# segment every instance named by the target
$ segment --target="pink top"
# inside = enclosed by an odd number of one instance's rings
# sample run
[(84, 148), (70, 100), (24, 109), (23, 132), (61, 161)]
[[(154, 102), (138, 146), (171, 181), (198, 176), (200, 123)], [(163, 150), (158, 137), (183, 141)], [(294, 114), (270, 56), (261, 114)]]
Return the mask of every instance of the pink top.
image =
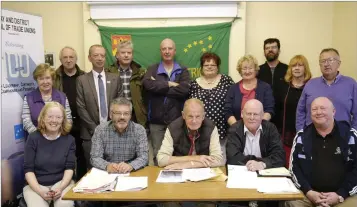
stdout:
[(242, 80), (239, 84), (240, 92), (242, 93), (242, 97), (241, 110), (242, 111), (246, 102), (252, 99), (254, 99), (256, 94), (255, 89), (249, 90), (244, 89), (243, 87), (243, 83)]

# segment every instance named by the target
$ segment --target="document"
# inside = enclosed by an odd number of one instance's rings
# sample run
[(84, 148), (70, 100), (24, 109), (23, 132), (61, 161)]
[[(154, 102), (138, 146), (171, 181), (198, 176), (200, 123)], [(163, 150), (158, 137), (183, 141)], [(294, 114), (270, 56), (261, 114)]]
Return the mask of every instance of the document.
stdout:
[(278, 168), (272, 168), (258, 171), (258, 176), (269, 177), (291, 177), (291, 175), (289, 171), (290, 170), (288, 170), (284, 167), (280, 167)]
[(118, 177), (117, 183), (115, 189), (115, 191), (139, 191), (144, 189), (148, 187), (148, 177)]
[(256, 172), (247, 171), (249, 170), (244, 166), (232, 165), (228, 165), (228, 175), (227, 188), (231, 188), (248, 189), (257, 189), (257, 183), (258, 179), (257, 174)]
[(280, 193), (278, 194), (287, 193), (299, 193), (299, 191), (295, 186), (292, 181), (288, 178), (282, 177), (279, 178), (275, 177), (259, 177), (258, 180), (258, 186), (257, 190), (258, 192), (267, 193)]
[(193, 169), (173, 170), (161, 170), (156, 182), (165, 183), (175, 183), (191, 181), (195, 182), (205, 180), (207, 180), (218, 176), (218, 174), (213, 169), (209, 168), (193, 168)]

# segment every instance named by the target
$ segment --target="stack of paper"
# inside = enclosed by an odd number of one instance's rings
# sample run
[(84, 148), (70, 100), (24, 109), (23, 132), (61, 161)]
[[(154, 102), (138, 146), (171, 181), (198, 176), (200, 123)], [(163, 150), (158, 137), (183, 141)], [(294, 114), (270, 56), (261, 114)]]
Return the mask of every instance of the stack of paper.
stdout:
[(272, 177), (290, 177), (291, 175), (289, 171), (290, 170), (288, 170), (284, 167), (280, 167), (278, 168), (272, 168), (258, 171), (259, 176)]
[(215, 172), (215, 171), (210, 168), (196, 168), (192, 169), (174, 170), (161, 170), (156, 182), (165, 183), (174, 183), (190, 181), (195, 181), (193, 182), (200, 181), (210, 179), (214, 177), (218, 176)]
[(228, 165), (228, 175), (227, 188), (231, 188), (250, 189), (257, 189), (257, 176), (256, 172), (252, 172), (247, 170), (246, 166)]
[(108, 191), (114, 191), (116, 183), (117, 183), (117, 177), (126, 176), (130, 175), (128, 174), (130, 173), (124, 174), (110, 174), (106, 171), (101, 170), (96, 168), (92, 168), (90, 172), (84, 177), (81, 180), (73, 189), (74, 192), (93, 193)]
[(299, 193), (299, 191), (292, 182), (289, 178), (282, 177), (280, 178), (271, 178), (259, 177), (258, 180), (258, 189), (257, 187), (258, 192), (267, 193), (280, 193), (278, 194), (285, 193)]
[(117, 186), (116, 184), (115, 191), (139, 191), (148, 187), (148, 177), (118, 177)]

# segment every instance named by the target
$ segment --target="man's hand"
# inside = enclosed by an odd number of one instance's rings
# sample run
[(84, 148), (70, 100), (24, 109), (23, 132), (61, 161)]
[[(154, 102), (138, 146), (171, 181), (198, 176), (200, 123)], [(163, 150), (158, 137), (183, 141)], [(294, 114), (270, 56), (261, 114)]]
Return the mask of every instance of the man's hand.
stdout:
[(250, 171), (256, 171), (263, 170), (264, 168), (264, 163), (262, 162), (258, 162), (254, 160), (249, 160), (246, 164), (247, 169)]
[(116, 164), (118, 165), (117, 168), (119, 173), (128, 173), (132, 171), (133, 169), (133, 167), (131, 165), (124, 162), (120, 162), (122, 163)]
[(334, 192), (329, 192), (325, 193), (321, 193), (323, 197), (324, 195), (325, 199), (321, 199), (322, 204), (323, 203), (327, 203), (329, 206), (333, 206), (339, 203), (339, 195)]
[(108, 173), (117, 173), (118, 172), (118, 168), (116, 163), (112, 163), (108, 164), (106, 169)]
[(60, 198), (62, 193), (62, 189), (61, 188), (57, 188), (53, 190), (54, 194), (53, 195), (53, 200), (56, 200)]
[(179, 85), (178, 83), (170, 81), (168, 81), (169, 88), (170, 87), (175, 87)]
[(192, 166), (190, 162), (178, 162), (180, 163), (176, 163), (166, 166), (165, 169), (168, 170), (178, 170), (185, 169), (193, 167)]
[(209, 167), (214, 163), (215, 159), (214, 157), (205, 155), (198, 155), (193, 157), (195, 158), (191, 161), (195, 161), (200, 162), (203, 164), (204, 164), (205, 167)]
[(306, 193), (306, 196), (310, 201), (318, 206), (327, 207), (329, 207), (329, 205), (325, 202), (322, 201), (327, 198), (326, 197), (326, 195), (325, 197), (322, 193), (315, 191), (311, 190)]
[(52, 200), (53, 196), (52, 198), (52, 192), (49, 191), (51, 190), (43, 190), (41, 189), (39, 193), (39, 194), (44, 200), (48, 201)]

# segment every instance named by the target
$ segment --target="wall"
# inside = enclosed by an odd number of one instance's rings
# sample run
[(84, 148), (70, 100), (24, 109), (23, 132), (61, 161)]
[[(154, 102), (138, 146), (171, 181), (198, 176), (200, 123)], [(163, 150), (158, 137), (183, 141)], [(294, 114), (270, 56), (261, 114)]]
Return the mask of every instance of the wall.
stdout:
[(15, 11), (42, 16), (43, 24), (44, 47), (47, 52), (55, 52), (56, 56), (56, 68), (61, 65), (58, 56), (59, 53), (62, 48), (67, 45), (73, 47), (77, 52), (79, 57), (78, 64), (80, 67), (84, 66), (83, 52), (84, 46), (83, 37), (82, 2), (1, 2), (2, 8)]
[(338, 49), (341, 56), (341, 61), (342, 61), (340, 70), (342, 74), (350, 76), (357, 80), (357, 2), (336, 2), (334, 8), (334, 20), (333, 26), (334, 24), (333, 33), (333, 45)]

